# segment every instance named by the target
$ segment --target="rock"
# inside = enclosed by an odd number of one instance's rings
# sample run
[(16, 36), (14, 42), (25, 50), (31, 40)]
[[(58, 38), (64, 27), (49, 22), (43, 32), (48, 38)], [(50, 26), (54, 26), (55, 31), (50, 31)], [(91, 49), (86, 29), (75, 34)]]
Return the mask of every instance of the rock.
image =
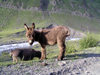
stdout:
[(48, 64), (44, 62), (42, 62), (41, 65), (43, 66), (47, 66)]
[(52, 72), (52, 73), (49, 74), (51, 75), (56, 75), (56, 72)]
[(56, 27), (58, 25), (51, 24), (47, 27), (46, 28), (46, 29), (50, 29)]
[(59, 61), (58, 64), (59, 66), (63, 66), (67, 63), (64, 61)]

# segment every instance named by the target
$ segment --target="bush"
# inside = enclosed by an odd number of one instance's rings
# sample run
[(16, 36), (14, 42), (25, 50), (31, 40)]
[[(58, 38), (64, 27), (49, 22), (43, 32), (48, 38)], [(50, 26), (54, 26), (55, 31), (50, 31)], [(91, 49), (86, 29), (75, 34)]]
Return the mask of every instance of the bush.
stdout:
[(97, 40), (90, 35), (87, 35), (89, 36), (85, 37), (79, 41), (80, 47), (81, 49), (90, 48), (88, 47), (93, 47), (97, 46)]
[(69, 53), (74, 53), (76, 51), (76, 47), (75, 44), (71, 43), (73, 42), (69, 43), (69, 41), (66, 46), (66, 54)]

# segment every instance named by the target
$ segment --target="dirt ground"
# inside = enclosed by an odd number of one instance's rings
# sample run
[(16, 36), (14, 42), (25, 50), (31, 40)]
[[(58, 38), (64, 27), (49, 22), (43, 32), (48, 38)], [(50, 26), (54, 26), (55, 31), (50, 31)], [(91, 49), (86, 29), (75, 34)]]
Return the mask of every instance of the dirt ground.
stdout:
[(58, 61), (54, 58), (55, 59), (50, 59), (46, 60), (43, 62), (42, 63), (47, 63), (47, 65), (45, 66), (41, 65), (41, 63), (42, 62), (35, 62), (31, 64), (23, 64), (23, 62), (21, 63), (19, 63), (15, 65), (11, 65), (3, 67), (0, 67), (0, 75), (100, 75), (100, 54), (94, 53), (85, 53), (83, 54), (79, 54), (69, 55), (66, 57), (65, 58), (63, 61)]

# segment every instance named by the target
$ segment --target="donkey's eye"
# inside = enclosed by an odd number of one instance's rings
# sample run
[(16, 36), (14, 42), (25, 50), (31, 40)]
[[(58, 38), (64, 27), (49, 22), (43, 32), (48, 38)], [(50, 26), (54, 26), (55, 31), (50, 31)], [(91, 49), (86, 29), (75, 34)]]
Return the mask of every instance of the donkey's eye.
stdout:
[(29, 38), (32, 36), (30, 35), (26, 36)]
[(30, 37), (28, 36), (27, 36), (28, 38)]
[(29, 35), (27, 35), (25, 36), (29, 38)]

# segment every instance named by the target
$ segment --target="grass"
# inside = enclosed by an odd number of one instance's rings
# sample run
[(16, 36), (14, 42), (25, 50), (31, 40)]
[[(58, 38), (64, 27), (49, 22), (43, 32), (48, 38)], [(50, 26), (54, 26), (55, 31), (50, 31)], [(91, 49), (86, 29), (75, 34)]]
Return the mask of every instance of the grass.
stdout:
[(0, 2), (4, 5), (6, 5), (10, 3), (12, 6), (17, 6), (15, 7), (20, 8), (21, 7), (25, 9), (33, 7), (39, 7), (40, 5), (40, 0), (27, 0), (29, 1), (25, 0), (14, 0), (4, 1), (0, 0)]
[(91, 36), (98, 41), (100, 41), (100, 35), (96, 33), (90, 33), (89, 35)]
[[(90, 53), (99, 54), (100, 53), (99, 48), (100, 50), (100, 46), (92, 47), (93, 48), (88, 48), (81, 50), (83, 49), (80, 49), (79, 45), (79, 41), (73, 41), (75, 42), (68, 41), (70, 42), (66, 43), (66, 51), (65, 56), (66, 56), (68, 60), (73, 60), (81, 58), (84, 58), (86, 56), (82, 57), (84, 56), (78, 56), (80, 55), (84, 55), (84, 53), (88, 53), (86, 54)], [(55, 46), (47, 46), (46, 50), (47, 52), (47, 59), (48, 57), (47, 61), (51, 61), (52, 63), (53, 59), (57, 58), (57, 57), (59, 54), (59, 47), (58, 49), (57, 45), (53, 45)], [(16, 65), (16, 63), (14, 63), (12, 62), (12, 58), (10, 57), (8, 52), (3, 52), (1, 56), (0, 57), (0, 65), (1, 67), (4, 66)], [(36, 63), (41, 61), (37, 58), (32, 59), (34, 60), (24, 61), (20, 61), (19, 59), (19, 62), (17, 64), (21, 64), (26, 66), (30, 66), (34, 64), (32, 63)], [(33, 48), (33, 49), (38, 50), (40, 50), (40, 48), (41, 50), (40, 45), (35, 45)]]
[[(0, 40), (3, 40), (4, 38), (8, 38), (10, 34), (11, 35), (17, 33), (15, 32), (20, 32), (24, 30), (25, 30), (24, 27), (24, 23), (29, 24), (27, 25), (31, 26), (31, 23), (35, 22), (36, 24), (36, 28), (40, 28), (45, 27), (51, 24), (55, 24), (69, 26), (75, 29), (82, 30), (82, 31), (87, 30), (94, 32), (96, 32), (100, 33), (100, 27), (99, 23), (100, 24), (99, 20), (87, 18), (88, 17), (83, 17), (72, 15), (68, 13), (64, 14), (66, 13), (52, 13), (48, 15), (50, 16), (45, 15), (45, 18), (42, 13), (42, 12), (35, 11), (25, 10), (21, 10), (4, 8), (0, 7), (0, 12), (1, 10), (0, 15), (0, 38), (1, 38)], [(25, 37), (25, 35), (24, 35), (20, 37)], [(12, 39), (16, 38), (14, 37), (10, 38)]]
[(98, 11), (100, 8), (99, 4), (100, 6), (100, 1), (98, 0), (92, 1), (90, 0), (86, 1), (87, 7), (84, 3), (83, 0), (62, 0), (63, 2), (63, 4), (58, 5), (58, 6), (62, 5), (60, 6), (64, 6), (60, 8), (65, 8), (66, 10), (70, 10), (70, 12), (78, 11), (79, 12), (83, 14), (86, 12), (87, 12), (92, 15), (96, 17), (96, 18), (100, 18), (99, 13), (100, 15), (100, 12)]
[[(48, 15), (50, 16), (45, 15), (47, 16), (43, 17), (42, 12), (33, 11), (27, 10), (18, 10), (12, 9), (2, 8), (1, 6), (0, 11), (1, 11), (0, 14), (1, 14), (0, 17), (1, 15), (0, 22), (0, 36), (1, 40), (0, 38), (1, 43), (3, 42), (7, 43), (5, 42), (9, 40), (7, 39), (18, 39), (16, 38), (20, 39), (20, 36), (14, 37), (12, 37), (12, 35), (25, 30), (24, 27), (24, 23), (28, 24), (28, 26), (31, 26), (31, 23), (35, 22), (36, 24), (36, 28), (40, 28), (45, 27), (51, 24), (63, 25), (73, 27), (71, 28), (77, 29), (81, 31), (88, 30), (93, 32), (97, 32), (100, 33), (100, 24), (99, 26), (100, 22), (98, 20), (94, 19), (92, 19), (84, 17), (77, 16), (66, 13), (67, 14), (63, 13), (52, 13)], [(25, 35), (24, 34), (21, 36), (24, 40), (25, 39)]]
[[(46, 0), (49, 2), (46, 2), (46, 3), (50, 2), (49, 3), (47, 9), (49, 11), (51, 11), (53, 9), (57, 10), (61, 9), (70, 13), (75, 12), (73, 11), (77, 11), (83, 14), (87, 12), (94, 17), (95, 15), (95, 17), (100, 19), (100, 15), (99, 17), (100, 13), (99, 11), (100, 7), (99, 4), (100, 6), (100, 1), (98, 0), (91, 1), (91, 0), (86, 1), (87, 7), (84, 3), (83, 0), (63, 0), (59, 1), (53, 0), (55, 1), (51, 0)], [(24, 9), (28, 9), (33, 10), (35, 9), (31, 9), (35, 7), (36, 8), (40, 8), (43, 2), (40, 0), (5, 0), (7, 1), (0, 0), (0, 3), (5, 7), (7, 4), (9, 6), (10, 4), (11, 9), (13, 5), (14, 6), (19, 9), (21, 8)], [(45, 5), (45, 1), (44, 4), (45, 6), (46, 4)]]
[(12, 30), (14, 29), (7, 30), (7, 29), (3, 31), (0, 32), (0, 36), (2, 37), (6, 37), (12, 34), (26, 30), (23, 28), (20, 29), (16, 29)]
[(13, 64), (11, 60), (11, 57), (10, 57), (8, 52), (3, 52), (1, 56), (0, 57), (0, 66), (8, 66)]
[(78, 51), (79, 49), (79, 45), (78, 41), (73, 41), (75, 42), (70, 41), (68, 43), (67, 41), (66, 48), (66, 56), (68, 54), (72, 54)]
[[(85, 29), (85, 30), (89, 30), (89, 31), (97, 31), (100, 32), (98, 28), (100, 26), (99, 24), (99, 21), (97, 21), (96, 19), (90, 19), (85, 17), (75, 16), (75, 15), (70, 15), (70, 14), (51, 14), (52, 17), (54, 17), (52, 18), (54, 23), (55, 22), (56, 24), (58, 24), (58, 25), (67, 25), (71, 27), (79, 30), (84, 30)], [(96, 26), (93, 26), (96, 25)], [(93, 27), (95, 27), (93, 28)], [(96, 27), (97, 26), (97, 27)]]
[(79, 45), (80, 43), (80, 48), (83, 49), (91, 47), (96, 47), (97, 45), (97, 43), (98, 41), (90, 35), (88, 33), (87, 37), (84, 37), (84, 38), (80, 40)]
[(23, 65), (29, 65), (29, 66), (33, 65), (33, 62), (36, 62), (41, 61), (37, 58), (34, 58), (34, 60), (24, 61), (19, 60), (18, 63), (13, 63), (12, 58), (9, 54), (9, 52), (3, 52), (1, 56), (0, 57), (0, 66), (7, 66), (14, 65), (18, 64), (23, 63)]
[(34, 22), (36, 23), (36, 27), (43, 27), (47, 26), (52, 23), (56, 24), (60, 25), (58, 24), (65, 25), (69, 25), (69, 26), (74, 28), (77, 29), (81, 30), (81, 26), (82, 26), (86, 29), (87, 28), (89, 28), (89, 30), (94, 31), (99, 31), (100, 33), (99, 29), (100, 25), (99, 26), (100, 22), (99, 21), (95, 19), (91, 19), (86, 17), (83, 17), (72, 15), (68, 13), (64, 14), (66, 13), (54, 13), (48, 14), (50, 15), (46, 17), (46, 15), (43, 19), (43, 15), (42, 12), (35, 11), (25, 10), (21, 10), (4, 8), (0, 7), (0, 12), (1, 10), (0, 15), (1, 13), (0, 18), (1, 16), (0, 21), (0, 30), (4, 30), (6, 29), (11, 30), (9, 29), (23, 28), (23, 24), (26, 23), (30, 25), (33, 21)]

